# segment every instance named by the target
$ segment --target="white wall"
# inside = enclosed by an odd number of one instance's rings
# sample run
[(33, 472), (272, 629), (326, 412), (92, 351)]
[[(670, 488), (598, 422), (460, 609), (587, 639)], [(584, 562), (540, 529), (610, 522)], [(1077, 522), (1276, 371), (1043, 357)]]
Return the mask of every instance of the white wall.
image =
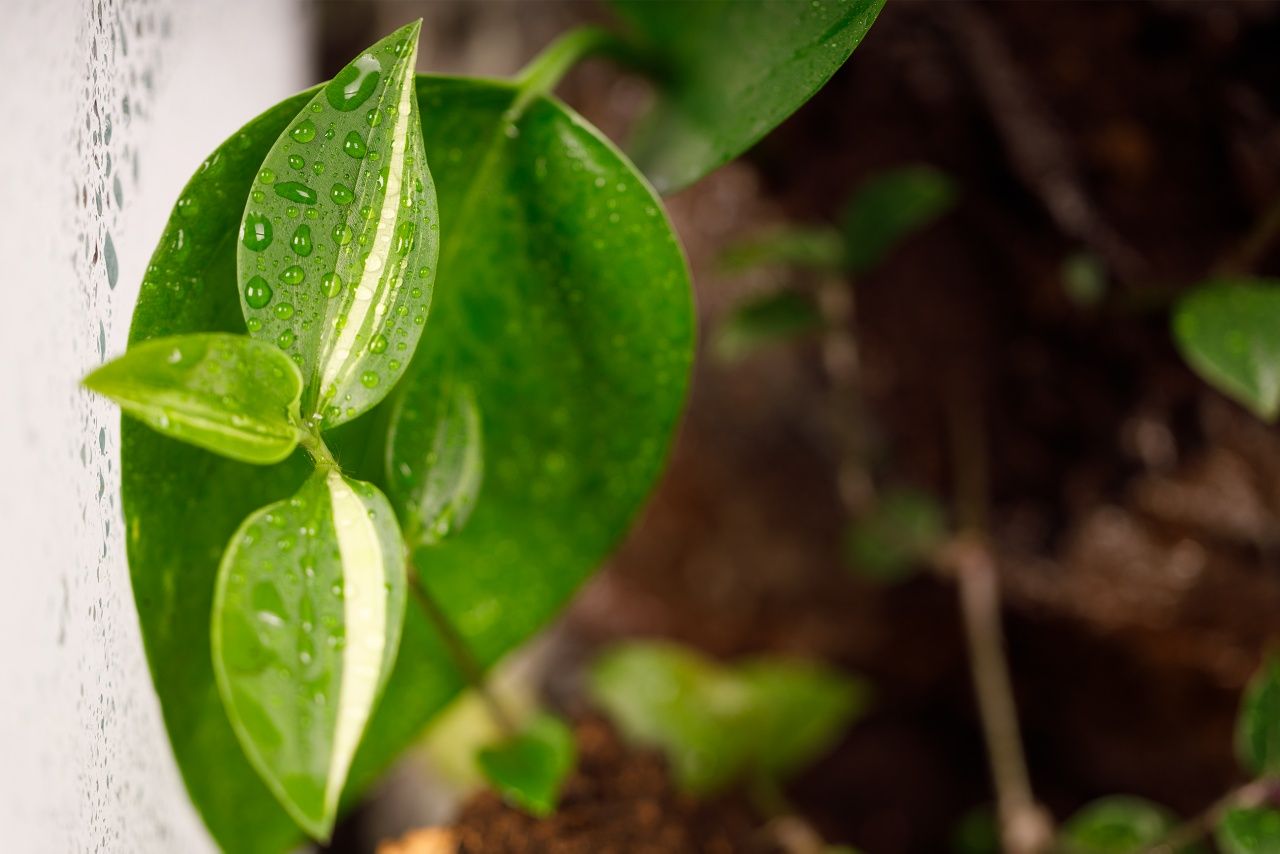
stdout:
[(294, 0), (1, 0), (0, 9), (0, 449), (0, 531), (5, 543), (0, 582), (0, 849), (17, 852), (199, 852), (211, 846), (178, 777), (146, 666), (124, 558), (119, 500), (118, 417), (114, 408), (77, 390), (76, 379), (122, 349), (142, 272), (178, 191), (205, 154), (250, 116), (308, 82), (309, 20)]

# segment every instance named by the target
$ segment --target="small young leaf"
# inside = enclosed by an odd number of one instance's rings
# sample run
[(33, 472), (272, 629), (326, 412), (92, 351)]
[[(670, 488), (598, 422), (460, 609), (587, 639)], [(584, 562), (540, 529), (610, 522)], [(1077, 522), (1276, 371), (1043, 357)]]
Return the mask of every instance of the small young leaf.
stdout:
[(775, 779), (785, 778), (806, 766), (831, 748), (853, 719), (866, 709), (868, 693), (864, 683), (809, 662), (762, 658), (742, 663), (736, 669), (736, 675), (752, 690), (754, 711), (747, 726), (756, 744), (752, 759), (753, 769)]
[(544, 817), (554, 812), (563, 783), (576, 764), (576, 744), (572, 730), (561, 719), (542, 713), (514, 738), (500, 744), (482, 749), (477, 758), (479, 766), (492, 785), (509, 801), (537, 817)]
[(297, 444), (297, 426), (302, 380), (296, 366), (275, 348), (243, 336), (227, 334), (193, 334), (156, 339), (132, 346), (123, 356), (95, 370), (82, 381), (84, 386), (117, 402), (124, 411), (166, 435), (243, 462), (263, 464), (276, 463), (288, 457)]
[(681, 786), (694, 794), (711, 793), (754, 773), (772, 779), (785, 777), (816, 757), (847, 725), (863, 704), (861, 684), (814, 664), (761, 658), (734, 669), (720, 666), (690, 650), (665, 643), (635, 643), (616, 648), (599, 659), (591, 671), (591, 694), (629, 740), (664, 751)]
[(425, 399), (426, 395), (402, 394), (392, 414), (387, 445), (387, 474), (391, 491), (406, 520), (406, 531), (417, 545), (430, 545), (461, 529), (474, 508), (483, 479), (483, 440), (481, 418), (472, 389), (465, 383), (418, 375), (408, 380), (408, 385), (428, 380), (436, 392), (434, 409), (403, 405), (407, 399)]
[(873, 23), (885, 0), (813, 0), (802, 5), (786, 0), (706, 0), (696, 3), (673, 0), (613, 0), (614, 5), (634, 31), (639, 51), (656, 66), (660, 99), (638, 134), (633, 149), (636, 161), (663, 194), (681, 189), (742, 153), (812, 97), (851, 54)]
[(1236, 808), (1228, 811), (1219, 824), (1214, 837), (1218, 847), (1225, 854), (1280, 854), (1280, 811), (1270, 808)]
[(1131, 854), (1157, 842), (1170, 830), (1174, 822), (1173, 815), (1164, 808), (1137, 797), (1118, 795), (1099, 799), (1085, 806), (1063, 825), (1061, 836), (1064, 850), (1070, 854)]
[(1245, 690), (1237, 723), (1236, 744), (1240, 761), (1249, 770), (1258, 775), (1280, 775), (1280, 656), (1271, 653), (1266, 659)]
[(290, 815), (314, 838), (328, 839), (348, 770), (380, 691), (395, 660), (404, 613), (406, 582), (403, 545), (391, 506), (374, 486), (345, 478), (335, 470), (317, 470), (292, 498), (267, 506), (247, 518), (230, 541), (219, 568), (212, 621), (212, 647), (217, 684), (231, 724), (249, 760)]
[(404, 27), (370, 47), (314, 95), (267, 154), (245, 207), (236, 251), (241, 304), (251, 334), (284, 350), (302, 366), (305, 384), (303, 416), (332, 427), (354, 418), (382, 400), (407, 367), (427, 319), (438, 247), (436, 197), (426, 160), (414, 84), (420, 20)]
[(899, 490), (886, 493), (870, 511), (851, 525), (846, 538), (846, 553), (851, 568), (861, 576), (880, 583), (891, 583), (903, 580), (939, 543), (946, 533), (945, 514), (935, 498), (925, 493), (911, 490)]
[(1196, 288), (1180, 300), (1173, 315), (1173, 331), (1176, 343), (1185, 360), (1205, 381), (1249, 409), (1261, 419), (1271, 422), (1280, 414), (1280, 337), (1275, 334), (1280, 325), (1280, 281), (1243, 279), (1209, 282)]
[(843, 219), (847, 270), (860, 274), (874, 267), (908, 235), (921, 229), (944, 214), (954, 206), (957, 194), (953, 181), (945, 174), (927, 165), (900, 168), (875, 175), (860, 186), (847, 204)]
[(821, 311), (807, 295), (790, 291), (784, 291), (756, 298), (735, 308), (716, 330), (713, 346), (716, 356), (723, 361), (735, 361), (768, 344), (790, 339), (820, 327), (822, 323)]
[(1064, 291), (1073, 304), (1081, 308), (1090, 308), (1096, 306), (1105, 297), (1108, 285), (1106, 269), (1101, 259), (1092, 253), (1082, 251), (1071, 254), (1063, 260), (1060, 271), (1060, 275)]
[(793, 227), (734, 244), (721, 256), (720, 263), (725, 270), (735, 272), (768, 265), (783, 265), (822, 272), (839, 273), (844, 270), (844, 247), (842, 235), (834, 229), (827, 227)]

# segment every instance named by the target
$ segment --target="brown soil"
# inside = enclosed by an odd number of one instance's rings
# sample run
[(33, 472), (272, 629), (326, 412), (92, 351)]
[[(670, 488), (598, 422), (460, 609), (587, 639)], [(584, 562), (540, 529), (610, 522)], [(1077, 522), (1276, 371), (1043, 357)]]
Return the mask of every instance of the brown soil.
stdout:
[[(724, 278), (713, 262), (726, 243), (777, 222), (833, 220), (853, 186), (876, 170), (912, 162), (934, 163), (956, 177), (964, 194), (957, 210), (855, 285), (862, 387), (877, 451), (866, 463), (877, 485), (910, 484), (951, 496), (947, 413), (956, 400), (980, 417), (987, 444), (991, 526), (1006, 602), (1006, 631), (1034, 786), (1060, 820), (1093, 797), (1121, 791), (1148, 796), (1186, 814), (1201, 808), (1238, 778), (1230, 738), (1239, 690), (1276, 632), (1280, 601), (1280, 436), (1208, 389), (1177, 358), (1166, 327), (1168, 304), (1230, 253), (1280, 188), (1280, 12), (1276, 3), (1036, 3), (977, 6), (978, 23), (940, 4), (890, 4), (852, 60), (813, 101), (741, 161), (670, 201), (693, 264), (703, 327), (708, 330), (745, 295), (778, 286), (781, 273)], [(770, 650), (818, 657), (869, 677), (878, 689), (876, 709), (787, 793), (826, 838), (879, 854), (946, 851), (959, 818), (991, 798), (952, 586), (929, 575), (887, 590), (861, 584), (844, 567), (839, 547), (845, 521), (834, 483), (835, 453), (818, 350), (804, 344), (775, 348), (731, 367), (700, 359), (691, 405), (664, 482), (621, 552), (576, 601), (566, 621), (568, 653), (547, 687), (557, 705), (582, 713), (577, 668), (601, 645), (634, 635), (676, 638), (723, 657)], [(586, 760), (558, 817), (536, 823), (486, 795), (470, 803), (456, 830), (468, 851), (670, 851), (753, 850), (755, 824), (735, 802), (698, 806), (671, 793), (655, 758), (623, 752), (597, 722), (580, 729)], [(566, 99), (612, 132), (635, 94), (605, 66), (592, 62), (568, 80)], [(1065, 296), (1059, 271), (1064, 257), (1083, 248), (1105, 257), (1113, 275), (1106, 299), (1091, 309)], [(1002, 104), (981, 81), (990, 74), (1016, 76), (1032, 105), (1029, 116)], [(970, 47), (986, 33), (1010, 55), (1003, 64)], [(1086, 203), (1082, 218), (1061, 215), (1062, 185)], [(1275, 248), (1253, 260), (1256, 273), (1280, 274)], [(1039, 121), (1050, 130), (1049, 150), (1035, 140)], [(1058, 184), (1033, 167), (1047, 157)]]

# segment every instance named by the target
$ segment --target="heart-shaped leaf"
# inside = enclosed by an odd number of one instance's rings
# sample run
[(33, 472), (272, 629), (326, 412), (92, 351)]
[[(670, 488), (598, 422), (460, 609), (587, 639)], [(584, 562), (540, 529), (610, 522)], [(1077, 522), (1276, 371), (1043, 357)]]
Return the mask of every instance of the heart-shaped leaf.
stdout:
[(540, 713), (516, 736), (499, 744), (481, 749), (476, 759), (486, 778), (508, 801), (538, 817), (544, 817), (554, 812), (564, 781), (576, 764), (576, 743), (571, 729), (558, 717)]
[[(446, 153), (437, 175), (441, 216), (448, 224), (439, 264), (443, 274), (414, 374), (442, 371), (471, 385), (484, 418), (486, 472), (482, 497), (465, 531), (417, 554), (424, 581), (482, 660), (491, 663), (549, 621), (619, 539), (658, 475), (686, 393), (694, 327), (687, 270), (661, 205), (629, 163), (592, 127), (551, 98), (533, 98), (518, 118), (507, 115), (519, 92), (498, 82), (418, 77), (417, 92), (421, 114), (450, 118), (423, 124), (426, 150)], [(310, 468), (299, 452), (283, 465), (262, 469), (219, 458), (128, 422), (123, 425), (122, 475), (131, 579), (146, 648), (170, 739), (191, 797), (220, 845), (235, 852), (280, 852), (296, 843), (297, 829), (245, 758), (217, 694), (210, 659), (208, 623), (218, 557), (246, 514), (296, 492)], [(315, 92), (295, 96), (250, 122), (207, 159), (183, 192), (152, 261), (134, 316), (130, 343), (167, 335), (206, 331), (244, 331), (234, 260), (243, 205), (266, 153)], [(464, 684), (432, 626), (410, 608), (395, 671), (356, 756), (347, 790), (356, 793), (404, 749)], [(384, 483), (383, 453), (367, 454), (373, 415), (343, 427), (328, 438), (336, 454), (352, 471), (366, 455), (376, 464), (356, 476)], [(436, 395), (406, 404), (432, 408)]]
[[(465, 525), (475, 505), (483, 478), (484, 459), (481, 419), (473, 391), (466, 384), (433, 376), (419, 375), (406, 383), (429, 383), (430, 387), (421, 391), (409, 388), (400, 396), (391, 416), (387, 446), (387, 476), (392, 492), (406, 510), (406, 536), (413, 545), (430, 545), (459, 530)], [(404, 403), (434, 397), (435, 406), (431, 409)], [(416, 464), (409, 461), (419, 455)]]
[(123, 356), (99, 368), (83, 380), (83, 386), (115, 401), (128, 413), (159, 432), (237, 460), (258, 464), (277, 463), (288, 457), (298, 443), (298, 418), (302, 379), (296, 366), (275, 348), (241, 335), (215, 334), (184, 335), (149, 341), (130, 348)]
[(313, 96), (267, 154), (245, 206), (238, 247), (238, 270), (242, 308), (251, 335), (279, 346), (300, 364), (305, 378), (303, 417), (331, 428), (353, 418), (380, 402), (406, 369), (423, 330), (430, 303), (438, 243), (435, 193), (423, 146), (418, 107), (413, 88), (420, 21), (408, 25), (370, 47)]
[(1143, 799), (1131, 796), (1119, 795), (1099, 799), (1085, 806), (1069, 819), (1062, 828), (1063, 850), (1072, 854), (1127, 854), (1143, 850), (1157, 842), (1174, 826), (1174, 816), (1169, 810)]
[(1196, 288), (1179, 302), (1173, 316), (1173, 330), (1176, 343), (1185, 360), (1204, 380), (1266, 421), (1274, 421), (1280, 413), (1280, 336), (1275, 335), (1280, 326), (1280, 281), (1245, 280), (1213, 281)]
[(288, 812), (315, 838), (328, 839), (350, 765), (375, 703), (396, 656), (404, 614), (406, 581), (403, 546), (392, 508), (377, 488), (322, 468), (293, 497), (268, 506), (249, 516), (231, 538), (219, 569), (212, 624), (214, 672), (230, 721), (249, 759)]
[(683, 188), (742, 153), (813, 96), (857, 47), (877, 16), (885, 0), (812, 0), (803, 4), (789, 0), (705, 0), (695, 3), (678, 0), (613, 0), (613, 4), (634, 31), (638, 48), (656, 68), (661, 98), (634, 142), (635, 159), (663, 194)]
[(817, 758), (865, 707), (866, 690), (861, 683), (816, 664), (772, 658), (757, 658), (732, 668), (718, 665), (691, 650), (664, 643), (633, 643), (616, 648), (600, 658), (591, 670), (591, 694), (632, 742), (661, 749), (667, 756), (682, 787), (697, 794), (714, 792), (754, 774), (777, 781)]
[(1223, 854), (1280, 854), (1280, 812), (1272, 808), (1261, 807), (1257, 808), (1240, 808), (1229, 810), (1220, 822), (1215, 834), (1215, 841)]

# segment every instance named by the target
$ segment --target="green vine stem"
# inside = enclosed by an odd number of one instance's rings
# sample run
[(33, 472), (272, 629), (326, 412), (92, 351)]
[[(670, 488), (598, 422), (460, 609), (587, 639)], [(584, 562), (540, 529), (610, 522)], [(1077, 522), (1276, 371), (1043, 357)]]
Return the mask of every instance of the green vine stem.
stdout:
[(533, 99), (552, 92), (569, 70), (586, 57), (594, 55), (608, 56), (623, 65), (644, 69), (645, 64), (628, 44), (614, 34), (602, 28), (588, 26), (572, 30), (557, 38), (512, 78), (520, 92), (507, 114), (508, 120), (515, 121)]
[(1259, 778), (1234, 788), (1209, 806), (1203, 812), (1175, 828), (1154, 844), (1141, 850), (1138, 854), (1174, 854), (1185, 850), (1212, 832), (1214, 828), (1230, 810), (1241, 808), (1251, 808), (1263, 805), (1273, 793), (1276, 782), (1273, 778)]

